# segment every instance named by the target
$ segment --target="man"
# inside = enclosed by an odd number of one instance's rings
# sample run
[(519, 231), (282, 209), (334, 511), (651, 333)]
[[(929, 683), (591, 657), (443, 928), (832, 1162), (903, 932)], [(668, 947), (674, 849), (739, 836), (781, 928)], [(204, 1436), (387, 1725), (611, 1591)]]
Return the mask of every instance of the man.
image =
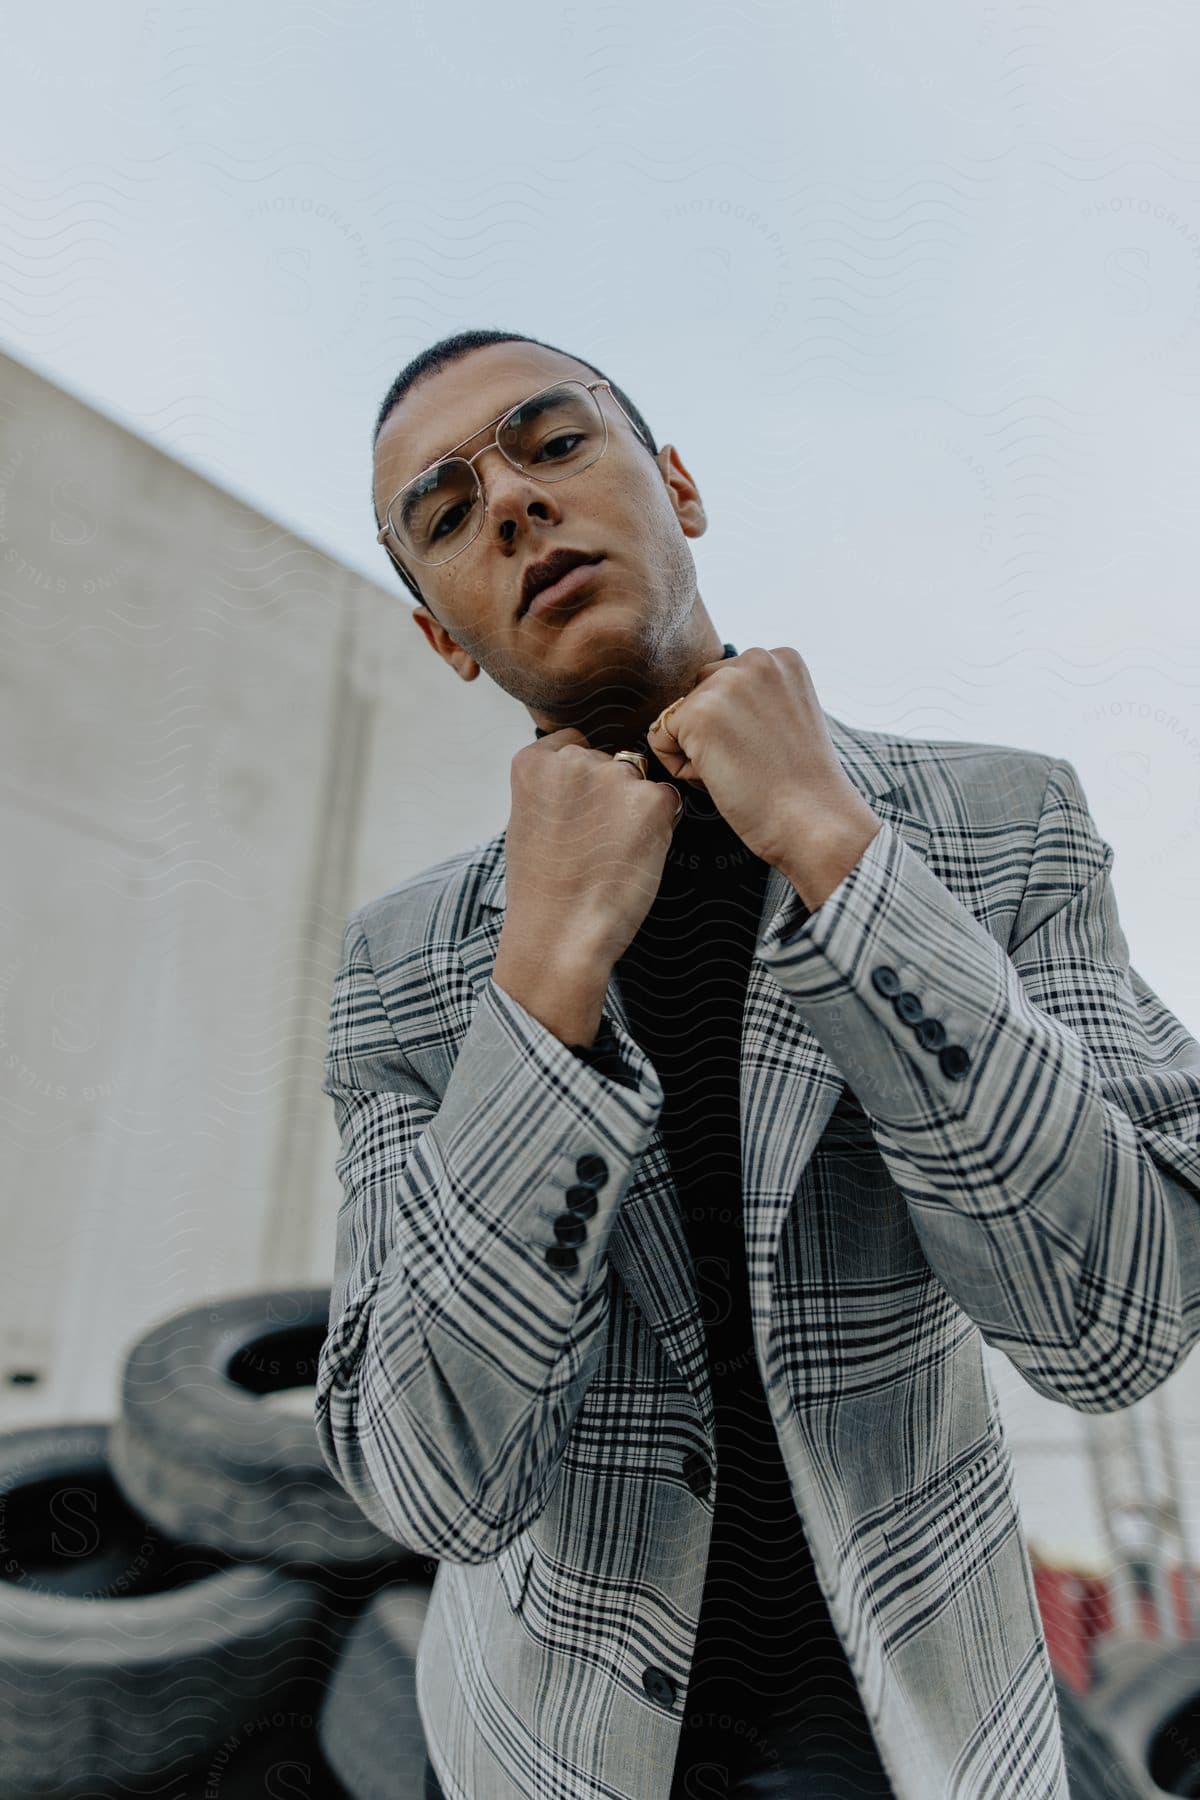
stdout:
[(1128, 1407), (1177, 1369), (1200, 1334), (1200, 1048), (1130, 965), (1100, 838), (1071, 763), (1049, 754), (856, 730), (822, 711), (799, 651), (723, 644), (699, 596), (688, 540), (707, 528), (699, 491), (673, 445), (659, 449), (633, 403), (588, 363), (528, 337), (474, 332), (434, 345), (393, 383), (377, 423), (373, 489), (380, 542), (419, 603), (413, 617), (432, 649), (465, 681), (485, 671), (529, 711), (536, 737), (515, 756), (507, 831), (407, 881), (353, 915), (334, 993), (325, 1083), (341, 1129), (343, 1202), (315, 1418), (325, 1460), (370, 1519), (439, 1566), (416, 1667), (432, 1794), (455, 1800), (893, 1795), (902, 1800), (1067, 1800), (1060, 1727), (1004, 1433), (980, 1340), (1000, 1347), (1035, 1389), (1085, 1412)]

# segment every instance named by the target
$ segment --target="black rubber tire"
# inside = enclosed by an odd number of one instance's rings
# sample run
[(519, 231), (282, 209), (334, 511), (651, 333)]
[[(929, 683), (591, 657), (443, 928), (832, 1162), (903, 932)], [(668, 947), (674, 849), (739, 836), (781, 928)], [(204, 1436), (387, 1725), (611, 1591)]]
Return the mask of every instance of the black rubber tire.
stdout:
[(214, 1545), (233, 1555), (313, 1568), (391, 1563), (414, 1554), (378, 1529), (336, 1482), (323, 1461), (311, 1417), (274, 1409), (264, 1395), (313, 1384), (319, 1348), (327, 1332), (330, 1289), (325, 1288), (242, 1294), (176, 1313), (146, 1332), (128, 1354), (123, 1372), (120, 1416), (114, 1425), (110, 1453), (113, 1471), (136, 1509), (171, 1535)]
[(1091, 1694), (1080, 1695), (1061, 1679), (1056, 1679), (1056, 1687), (1071, 1800), (1157, 1800), (1158, 1792), (1143, 1770), (1128, 1761), (1107, 1730), (1105, 1718)]
[(1107, 1642), (1097, 1651), (1097, 1675), (1092, 1694), (1124, 1756), (1148, 1773), (1151, 1795), (1200, 1797), (1200, 1640), (1176, 1641), (1130, 1639)]
[(296, 1800), (355, 1800), (328, 1765), (315, 1734), (323, 1692), (307, 1687), (291, 1692), (286, 1703), (273, 1705), (240, 1723), (236, 1730), (226, 1735), (217, 1748), (189, 1766), (178, 1778), (158, 1782), (153, 1788), (131, 1787), (121, 1800), (131, 1800), (134, 1794), (148, 1800), (262, 1800), (268, 1796), (294, 1796)]
[(68, 1423), (0, 1434), (0, 1800), (78, 1800), (151, 1782), (161, 1794), (163, 1778), (216, 1748), (248, 1718), (287, 1701), (297, 1669), (321, 1660), (326, 1631), (321, 1587), (266, 1566), (241, 1565), (196, 1544), (174, 1544), (130, 1510), (107, 1462), (109, 1427), (102, 1423)]
[(415, 1678), (416, 1656), (432, 1586), (415, 1583), (382, 1591), (360, 1615), (349, 1635), (326, 1694), (317, 1725), (318, 1742), (330, 1767), (356, 1800), (423, 1800), (426, 1755), (424, 1731), (417, 1704)]

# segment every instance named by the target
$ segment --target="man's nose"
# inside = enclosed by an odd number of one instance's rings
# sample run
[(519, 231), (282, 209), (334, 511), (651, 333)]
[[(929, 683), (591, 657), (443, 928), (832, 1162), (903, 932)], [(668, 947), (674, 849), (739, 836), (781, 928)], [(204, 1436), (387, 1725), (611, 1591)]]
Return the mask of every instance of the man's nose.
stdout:
[(502, 531), (521, 511), (532, 512), (545, 516), (550, 509), (546, 484), (539, 481), (533, 472), (515, 467), (500, 450), (498, 444), (484, 447), (497, 452), (497, 459), (486, 473), (479, 470), (478, 464), (474, 464), (483, 494), (485, 517), (499, 526)]

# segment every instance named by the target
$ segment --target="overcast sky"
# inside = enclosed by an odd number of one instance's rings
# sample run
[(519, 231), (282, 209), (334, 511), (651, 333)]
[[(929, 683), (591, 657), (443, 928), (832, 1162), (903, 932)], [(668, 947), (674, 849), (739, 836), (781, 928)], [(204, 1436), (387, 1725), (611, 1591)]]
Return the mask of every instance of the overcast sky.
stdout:
[(699, 481), (711, 527), (693, 547), (706, 606), (727, 640), (798, 647), (831, 711), (867, 728), (1027, 745), (1071, 757), (1118, 856), (1115, 880), (1140, 965), (1196, 1030), (1200, 1023), (1200, 959), (1191, 922), (1200, 892), (1200, 633), (1195, 625), (1200, 434), (1200, 16), (1191, 6), (918, 4), (495, 6), (127, 5), (63, 1), (9, 18), (1, 143), (11, 179), (3, 205), (0, 337), (8, 350), (397, 593), (369, 515), (371, 422), (391, 375), (421, 347), (468, 325), (523, 330), (585, 356), (624, 386)]

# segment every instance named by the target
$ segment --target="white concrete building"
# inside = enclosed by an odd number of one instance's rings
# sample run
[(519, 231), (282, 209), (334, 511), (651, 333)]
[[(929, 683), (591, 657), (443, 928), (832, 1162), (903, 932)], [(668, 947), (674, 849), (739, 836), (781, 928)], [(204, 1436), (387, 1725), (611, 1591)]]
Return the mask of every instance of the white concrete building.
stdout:
[(5, 1253), (0, 1329), (0, 1425), (112, 1413), (122, 1349), (147, 1322), (220, 1292), (330, 1280), (338, 1187), (332, 1106), (319, 1089), (330, 993), (347, 912), (415, 870), (504, 827), (511, 755), (532, 733), (526, 713), (485, 678), (467, 686), (434, 659), (411, 622), (411, 603), (399, 583), (377, 587), (19, 364), (0, 358), (0, 732), (5, 851), (0, 887), (0, 1132)]

